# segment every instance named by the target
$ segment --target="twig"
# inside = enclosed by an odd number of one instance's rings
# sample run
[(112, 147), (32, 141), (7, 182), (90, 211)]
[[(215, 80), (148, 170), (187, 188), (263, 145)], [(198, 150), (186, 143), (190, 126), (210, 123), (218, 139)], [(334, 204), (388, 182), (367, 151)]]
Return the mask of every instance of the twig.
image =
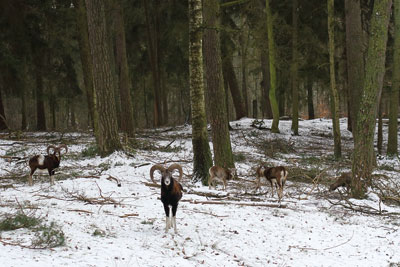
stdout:
[(121, 215), (118, 217), (122, 218), (131, 217), (136, 217), (140, 215), (136, 213), (130, 213), (128, 214)]
[(194, 213), (198, 213), (210, 215), (215, 217), (219, 218), (230, 217), (227, 215), (218, 215), (211, 213), (198, 210), (193, 210), (185, 208), (182, 208), (182, 210), (190, 211)]
[(93, 214), (93, 212), (85, 210), (77, 209), (67, 209), (67, 211), (78, 212), (82, 212), (90, 214)]
[(290, 250), (292, 248), (296, 248), (302, 250), (313, 250), (315, 251), (322, 250), (320, 251), (324, 250), (322, 251), (329, 250), (335, 248), (336, 248), (345, 244), (351, 241), (354, 236), (354, 232), (353, 230), (351, 237), (347, 240), (337, 245), (321, 249), (319, 249), (308, 247), (292, 246), (290, 244), (289, 249)]
[(175, 139), (173, 140), (169, 143), (169, 144), (164, 147), (164, 149), (168, 148), (170, 145), (176, 141), (176, 139)]
[(153, 163), (145, 163), (141, 164), (138, 165), (132, 167), (137, 168), (138, 168), (152, 164)]

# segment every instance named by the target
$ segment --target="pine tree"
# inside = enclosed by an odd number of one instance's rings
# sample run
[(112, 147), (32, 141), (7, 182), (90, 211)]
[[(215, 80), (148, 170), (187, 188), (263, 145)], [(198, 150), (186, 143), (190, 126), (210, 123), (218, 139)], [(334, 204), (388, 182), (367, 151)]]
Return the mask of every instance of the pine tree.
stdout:
[(207, 86), (207, 95), (209, 100), (210, 122), (211, 126), (214, 156), (214, 164), (218, 166), (229, 168), (234, 167), (227, 116), (226, 109), (225, 94), (223, 85), (222, 74), (221, 56), (220, 43), (218, 29), (220, 25), (219, 22), (219, 5), (217, 1), (211, 0), (205, 0), (203, 3), (203, 7), (204, 25), (205, 25), (203, 42), (204, 50), (204, 58)]
[(359, 112), (356, 124), (355, 135), (356, 135), (352, 163), (352, 193), (353, 197), (360, 198), (364, 198), (366, 189), (365, 185), (371, 182), (371, 176), (374, 165), (374, 152), (373, 147), (377, 110), (379, 102), (385, 70), (385, 60), (388, 31), (388, 26), (391, 8), (391, 0), (374, 1), (373, 13), (371, 13), (370, 34), (368, 45), (368, 49), (364, 82), (364, 91), (361, 99)]
[(394, 53), (392, 77), (392, 86), (390, 92), (389, 124), (388, 140), (387, 149), (387, 154), (390, 156), (394, 156), (398, 154), (398, 139), (397, 135), (398, 129), (398, 116), (399, 98), (400, 76), (400, 0), (394, 0)]
[(279, 133), (279, 109), (277, 100), (276, 95), (277, 82), (276, 75), (276, 71), (275, 60), (276, 56), (274, 36), (273, 29), (273, 19), (272, 14), (269, 3), (270, 0), (266, 0), (266, 5), (265, 7), (267, 20), (268, 40), (269, 67), (270, 79), (269, 99), (270, 101), (273, 116), (273, 120), (271, 128), (271, 132), (275, 133)]
[(113, 75), (111, 69), (111, 64), (109, 44), (107, 34), (105, 14), (105, 5), (104, 0), (86, 0), (89, 38), (93, 71), (93, 84), (96, 101), (96, 107), (99, 115), (98, 122), (97, 144), (101, 155), (105, 156), (113, 152), (122, 148), (119, 138), (114, 92), (115, 84)]
[(193, 158), (193, 180), (196, 181), (201, 180), (205, 186), (208, 182), (208, 170), (212, 165), (212, 159), (208, 139), (205, 105), (203, 71), (202, 37), (202, 5), (201, 0), (189, 0), (189, 69), (190, 95), (192, 122), (192, 134)]
[(341, 158), (341, 139), (339, 119), (339, 97), (338, 92), (336, 87), (335, 68), (335, 64), (334, 57), (335, 53), (334, 30), (334, 0), (327, 0), (328, 10), (328, 21), (329, 51), (330, 73), (331, 100), (332, 114), (333, 133), (334, 139), (334, 155), (335, 159)]

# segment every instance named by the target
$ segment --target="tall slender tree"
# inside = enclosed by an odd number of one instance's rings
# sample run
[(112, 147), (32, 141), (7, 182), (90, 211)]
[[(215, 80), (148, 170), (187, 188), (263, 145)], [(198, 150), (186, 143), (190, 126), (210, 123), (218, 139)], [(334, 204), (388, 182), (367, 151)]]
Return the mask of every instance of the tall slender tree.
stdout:
[[(76, 10), (76, 22), (78, 34), (78, 40), (80, 56), (82, 67), (83, 77), (87, 100), (90, 118), (94, 132), (96, 132), (96, 128), (98, 124), (98, 116), (94, 98), (93, 83), (92, 65), (90, 53), (90, 48), (88, 36), (88, 27), (86, 11), (85, 0), (73, 0), (73, 3)], [(96, 133), (95, 136), (99, 136)]]
[(143, 0), (145, 16), (146, 20), (146, 29), (148, 49), (147, 49), (149, 57), (152, 73), (153, 82), (154, 102), (154, 126), (159, 126), (163, 124), (162, 99), (161, 69), (160, 62), (159, 23), (159, 0), (155, 1), (154, 7), (154, 14), (150, 13), (149, 1)]
[(397, 137), (398, 129), (398, 116), (399, 98), (400, 76), (400, 0), (394, 0), (394, 38), (394, 45), (393, 49), (394, 57), (393, 61), (392, 82), (392, 86), (390, 90), (390, 97), (389, 120), (389, 129), (388, 136), (387, 153), (390, 157), (398, 154), (398, 135)]
[(96, 97), (96, 107), (99, 115), (99, 119), (97, 143), (101, 155), (105, 156), (113, 152), (122, 148), (119, 138), (114, 92), (115, 84), (113, 74), (111, 68), (110, 50), (108, 41), (105, 14), (105, 5), (104, 0), (86, 0), (89, 38), (90, 47), (93, 70), (93, 86)]
[(130, 90), (131, 92), (131, 80), (130, 80), (128, 64), (126, 49), (126, 43), (124, 23), (124, 17), (123, 10), (121, 4), (121, 0), (115, 0), (115, 19), (116, 41), (116, 58), (117, 72), (119, 79), (119, 85), (121, 104), (121, 110), (124, 110), (121, 113), (121, 130), (127, 134), (132, 137), (134, 136), (134, 129), (133, 108), (132, 104)]
[(332, 118), (333, 129), (334, 143), (334, 155), (335, 159), (341, 158), (341, 139), (339, 119), (339, 97), (336, 85), (335, 70), (335, 62), (334, 57), (335, 53), (334, 30), (334, 0), (327, 0), (328, 12), (328, 21), (329, 51), (330, 73), (331, 100)]
[[(345, 10), (346, 32), (346, 47), (347, 69), (348, 77), (347, 75), (350, 101), (350, 105), (351, 129), (355, 129), (355, 126), (359, 110), (360, 101), (363, 89), (364, 69), (364, 55), (363, 34), (361, 16), (361, 11), (360, 0), (345, 0)], [(356, 138), (354, 133), (352, 137)]]
[(2, 94), (1, 89), (0, 92), (0, 130), (3, 130), (8, 128), (7, 126), (5, 114), (4, 110)]
[(277, 100), (276, 95), (277, 82), (276, 75), (276, 59), (275, 61), (276, 56), (274, 36), (273, 29), (273, 19), (272, 14), (269, 3), (270, 0), (266, 0), (265, 3), (266, 3), (265, 7), (267, 20), (268, 42), (269, 67), (270, 79), (269, 97), (273, 116), (273, 120), (271, 128), (271, 132), (278, 133), (279, 131), (279, 109)]
[(355, 136), (356, 134), (352, 163), (352, 196), (358, 198), (363, 198), (365, 195), (365, 184), (370, 183), (372, 171), (374, 167), (374, 152), (373, 147), (377, 110), (379, 102), (385, 70), (385, 62), (388, 27), (392, 1), (390, 0), (383, 0), (379, 1), (374, 1), (374, 8), (371, 14), (370, 33), (368, 45), (364, 83), (364, 91), (362, 95), (357, 121)]
[(38, 48), (37, 46), (34, 50), (36, 55), (34, 61), (35, 67), (36, 89), (36, 130), (41, 131), (45, 131), (46, 129), (46, 120), (44, 100), (44, 84), (43, 80), (44, 62), (44, 53), (43, 48)]
[(204, 90), (203, 69), (202, 36), (203, 35), (202, 30), (203, 19), (202, 12), (202, 0), (188, 0), (189, 10), (189, 72), (190, 96), (192, 123), (192, 134), (193, 158), (193, 177), (194, 181), (201, 180), (204, 185), (207, 185), (209, 175), (208, 170), (212, 165), (212, 158), (208, 140), (207, 125), (206, 119)]
[(221, 55), (219, 35), (218, 30), (220, 26), (219, 20), (220, 16), (219, 9), (219, 2), (212, 0), (203, 0), (204, 32), (203, 40), (204, 54), (204, 59), (206, 75), (208, 99), (209, 99), (210, 121), (212, 132), (212, 136), (214, 156), (214, 164), (223, 167), (234, 167), (233, 157), (228, 126), (228, 121), (226, 113), (226, 109), (225, 94), (223, 85), (222, 74)]
[[(229, 58), (224, 58), (222, 66), (223, 72), (223, 76), (225, 81), (228, 85), (232, 98), (236, 113), (236, 118), (237, 120), (246, 116), (245, 108), (245, 104), (243, 100), (241, 90), (240, 92), (239, 86), (233, 66), (232, 59), (233, 58), (227, 57)], [(228, 96), (228, 91), (227, 94)]]
[(298, 128), (298, 115), (299, 95), (298, 72), (299, 65), (298, 50), (298, 0), (293, 0), (292, 3), (292, 73), (291, 77), (292, 83), (292, 124), (291, 128), (294, 135), (299, 135)]
[(239, 37), (240, 48), (241, 58), (241, 62), (242, 84), (242, 92), (245, 105), (245, 112), (246, 116), (249, 116), (249, 97), (247, 79), (247, 58), (248, 50), (249, 36), (249, 32), (248, 27), (246, 23), (245, 16), (243, 16), (241, 20), (241, 33)]
[(313, 82), (311, 78), (308, 74), (307, 76), (306, 86), (307, 88), (307, 99), (308, 115), (308, 119), (310, 119), (310, 120), (315, 118), (314, 110), (313, 95)]

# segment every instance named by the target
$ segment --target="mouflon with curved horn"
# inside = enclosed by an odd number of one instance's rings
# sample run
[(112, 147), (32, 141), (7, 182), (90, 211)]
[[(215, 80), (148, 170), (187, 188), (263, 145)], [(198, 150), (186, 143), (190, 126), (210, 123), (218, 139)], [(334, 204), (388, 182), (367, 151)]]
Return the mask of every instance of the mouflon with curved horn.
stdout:
[(68, 147), (64, 144), (63, 144), (59, 146), (49, 145), (47, 148), (47, 155), (36, 155), (30, 158), (29, 163), (30, 170), (31, 170), (28, 178), (28, 182), (31, 187), (33, 183), (32, 177), (34, 173), (37, 169), (47, 169), (50, 177), (50, 181), (51, 185), (54, 185), (54, 179), (53, 175), (55, 174), (55, 169), (59, 167), (60, 162), (61, 158), (61, 150), (64, 149), (66, 154), (68, 151)]
[[(183, 188), (180, 182), (183, 174), (182, 167), (178, 164), (173, 164), (166, 168), (156, 163), (150, 170), (150, 177), (153, 183), (157, 184), (154, 178), (154, 172), (159, 171), (161, 175), (161, 200), (163, 204), (166, 217), (166, 225), (165, 232), (168, 232), (169, 229), (173, 227), (175, 233), (177, 233), (176, 220), (176, 214), (179, 200), (182, 198), (182, 194)], [(177, 181), (171, 176), (175, 170), (179, 170), (179, 177)], [(170, 213), (172, 209), (172, 214)]]

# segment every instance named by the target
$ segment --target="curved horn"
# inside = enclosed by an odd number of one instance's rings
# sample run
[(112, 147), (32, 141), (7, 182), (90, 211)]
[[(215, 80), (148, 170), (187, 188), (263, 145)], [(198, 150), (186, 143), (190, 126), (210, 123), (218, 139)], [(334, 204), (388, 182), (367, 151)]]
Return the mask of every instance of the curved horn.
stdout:
[(183, 174), (182, 167), (178, 164), (174, 163), (176, 164), (173, 164), (168, 167), (168, 172), (169, 170), (172, 174), (173, 170), (177, 170), (179, 171), (179, 175), (178, 182), (179, 180), (179, 183), (182, 178)]
[(49, 145), (47, 148), (47, 152), (49, 156), (50, 152), (50, 149), (53, 148), (54, 152), (57, 151), (57, 147), (56, 147), (53, 145)]
[(69, 152), (68, 151), (68, 149), (67, 145), (63, 144), (61, 144), (61, 145), (57, 147), (60, 153), (61, 153), (61, 149), (64, 148), (65, 149), (65, 153)]
[(153, 172), (154, 174), (154, 171), (158, 170), (162, 173), (165, 172), (165, 168), (163, 166), (156, 164), (155, 166), (154, 164), (150, 170), (150, 177), (154, 184), (157, 184), (154, 179)]

